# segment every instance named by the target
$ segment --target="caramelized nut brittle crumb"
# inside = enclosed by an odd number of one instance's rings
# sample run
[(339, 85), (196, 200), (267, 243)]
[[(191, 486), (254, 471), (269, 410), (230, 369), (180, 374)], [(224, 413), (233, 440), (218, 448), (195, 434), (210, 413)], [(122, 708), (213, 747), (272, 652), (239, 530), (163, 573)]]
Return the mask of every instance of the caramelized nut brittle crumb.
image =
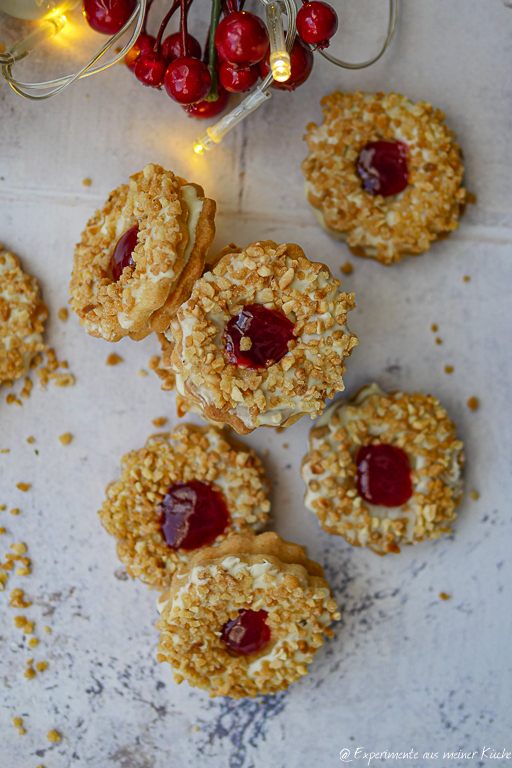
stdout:
[(472, 278), (468, 275), (466, 275), (463, 277), (463, 281), (465, 282), (469, 282), (471, 279)]
[(33, 679), (36, 675), (36, 673), (33, 667), (30, 666), (25, 670), (24, 675), (27, 679)]
[(445, 592), (441, 592), (439, 595), (439, 597), (440, 599), (445, 601), (451, 599), (451, 595)]
[(14, 717), (12, 721), (15, 728), (20, 728), (22, 725), (22, 718), (18, 717)]
[(437, 345), (441, 345), (442, 343), (442, 339), (440, 337), (436, 337), (435, 342)]
[(15, 588), (10, 594), (10, 600), (9, 604), (11, 607), (22, 608), (26, 608), (33, 604), (30, 600), (25, 600), (24, 593), (23, 589)]
[(32, 486), (33, 485), (26, 483), (20, 482), (16, 484), (16, 487), (23, 492), (27, 492)]
[(55, 730), (51, 730), (47, 733), (47, 737), (48, 741), (56, 743), (60, 741), (61, 739), (61, 735)]
[(152, 420), (152, 424), (157, 428), (162, 428), (160, 427), (164, 426), (167, 421), (167, 417), (159, 417)]
[(67, 307), (63, 307), (58, 310), (58, 318), (63, 322), (67, 321), (69, 314)]
[(350, 275), (353, 271), (353, 267), (352, 263), (347, 261), (345, 264), (340, 267), (340, 270), (346, 275)]
[(10, 514), (13, 515), (18, 515), (20, 512), (19, 508), (14, 508), (10, 510)]
[(110, 353), (107, 358), (105, 364), (108, 366), (114, 366), (124, 362), (124, 359), (115, 353)]
[(16, 554), (21, 555), (26, 553), (28, 548), (27, 549), (27, 545), (23, 542), (19, 542), (19, 543), (9, 545), (11, 549), (13, 549)]
[(68, 432), (61, 435), (60, 435), (58, 439), (63, 446), (67, 445), (71, 442), (72, 438), (72, 434)]
[(478, 398), (473, 396), (473, 397), (468, 398), (467, 405), (470, 409), (470, 410), (475, 411), (479, 408), (479, 402)]
[(49, 664), (48, 662), (44, 661), (40, 661), (35, 664), (35, 666), (38, 672), (42, 672), (48, 668)]
[(148, 376), (148, 372), (143, 369), (139, 369), (138, 371), (138, 375), (144, 377)]
[(82, 180), (82, 182), (83, 186), (88, 187), (90, 187), (92, 183), (91, 179), (88, 177), (87, 177)]
[(438, 325), (436, 324), (432, 324), (431, 327), (431, 331), (433, 332), (437, 332), (438, 328)]
[[(33, 637), (28, 641), (28, 645), (31, 649), (32, 648), (36, 647), (39, 643), (39, 641), (37, 638)], [(36, 663), (36, 668), (38, 671), (42, 671), (38, 669), (38, 666)]]
[(45, 625), (43, 629), (44, 629), (44, 632), (48, 634), (52, 632), (51, 627), (50, 627), (47, 625)]
[(471, 490), (470, 493), (471, 498), (476, 501), (477, 500), (480, 498), (480, 494), (474, 490)]
[(35, 442), (35, 438), (33, 436), (29, 436), (27, 439), (27, 443), (32, 444)]
[(29, 567), (23, 566), (25, 567), (20, 567), (16, 569), (15, 574), (18, 576), (25, 576), (31, 574), (31, 570)]
[(0, 535), (2, 535), (6, 533), (6, 529), (2, 526), (0, 526)]
[(35, 621), (27, 621), (24, 625), (22, 629), (22, 633), (29, 635), (33, 634), (35, 625)]
[(10, 453), (10, 449), (2, 449), (1, 448), (0, 453), (5, 454)]
[(13, 621), (14, 625), (16, 628), (20, 628), (26, 625), (27, 621), (26, 617), (22, 615), (17, 615), (19, 616), (14, 617)]
[(453, 373), (454, 369), (455, 368), (451, 365), (445, 365), (444, 369), (447, 374), (449, 374)]
[(156, 371), (160, 364), (161, 360), (160, 356), (152, 356), (148, 362), (148, 366), (151, 370)]
[(33, 385), (31, 381), (28, 377), (26, 377), (24, 383), (24, 385), (20, 393), (20, 396), (25, 399), (29, 398)]

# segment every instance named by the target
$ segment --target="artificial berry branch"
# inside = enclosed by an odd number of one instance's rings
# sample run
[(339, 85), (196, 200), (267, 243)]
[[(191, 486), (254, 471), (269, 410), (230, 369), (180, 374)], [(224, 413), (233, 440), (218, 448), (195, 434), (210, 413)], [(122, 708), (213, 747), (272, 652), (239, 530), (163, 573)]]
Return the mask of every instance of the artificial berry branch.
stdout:
[(189, 53), (187, 22), (188, 7), (187, 6), (187, 0), (180, 0), (180, 30), (182, 43), (183, 57), (188, 57)]
[(212, 0), (212, 4), (208, 45), (208, 68), (211, 78), (211, 82), (210, 91), (206, 98), (207, 102), (214, 102), (219, 99), (219, 95), (217, 85), (217, 72), (216, 68), (217, 56), (217, 51), (215, 43), (215, 37), (220, 18), (221, 8), (221, 0)]

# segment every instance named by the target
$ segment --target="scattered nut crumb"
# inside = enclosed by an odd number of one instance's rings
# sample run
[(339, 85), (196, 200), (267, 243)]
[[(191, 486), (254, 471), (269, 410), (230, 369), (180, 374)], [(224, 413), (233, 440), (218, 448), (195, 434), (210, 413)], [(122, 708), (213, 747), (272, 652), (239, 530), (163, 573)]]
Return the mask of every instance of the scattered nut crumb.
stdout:
[(9, 545), (11, 549), (13, 549), (16, 554), (21, 555), (26, 553), (27, 551), (27, 546), (24, 542), (20, 542), (18, 543)]
[(0, 453), (9, 453), (10, 451), (10, 449), (2, 449), (1, 448)]
[(68, 445), (71, 441), (72, 437), (71, 433), (67, 432), (60, 435), (58, 439), (59, 439), (60, 443), (64, 446)]
[(26, 664), (29, 666), (33, 664), (34, 660), (33, 658), (29, 658), (31, 659), (27, 660)]
[(471, 498), (476, 501), (477, 500), (480, 498), (480, 494), (474, 490), (471, 490), (470, 493)]
[(445, 600), (449, 600), (451, 597), (451, 595), (445, 592), (441, 592), (439, 595), (440, 599)]
[(24, 735), (26, 732), (26, 730), (22, 727), (21, 726), (18, 730), (18, 734), (20, 735)]
[(54, 730), (50, 730), (47, 734), (47, 739), (52, 742), (56, 743), (60, 741), (61, 740), (61, 736), (58, 732)]
[(27, 439), (27, 441), (29, 444), (33, 444), (35, 442), (35, 438), (33, 436), (29, 436)]
[(283, 449), (287, 449), (289, 448), (289, 444), (287, 443), (283, 443), (282, 446)]
[(345, 264), (340, 267), (340, 270), (346, 275), (350, 275), (353, 271), (353, 264), (347, 261)]
[(36, 675), (36, 673), (33, 667), (29, 667), (25, 670), (24, 675), (27, 679), (33, 679)]
[(22, 615), (17, 615), (19, 616), (14, 617), (13, 622), (15, 627), (20, 628), (24, 626), (27, 622), (27, 621), (26, 617)]
[[(37, 638), (33, 637), (29, 639), (28, 645), (31, 649), (32, 648), (36, 647), (39, 643), (39, 641)], [(38, 667), (36, 663), (36, 665), (36, 670)]]
[(479, 406), (479, 399), (473, 396), (469, 398), (467, 402), (467, 406), (473, 411), (477, 410)]
[(143, 369), (139, 369), (138, 374), (140, 376), (144, 376), (142, 377), (148, 376), (148, 372)]
[(69, 317), (69, 313), (67, 308), (63, 307), (64, 308), (59, 309), (57, 314), (59, 319), (64, 322), (67, 321), (68, 317)]
[(41, 672), (48, 668), (49, 665), (47, 661), (36, 662), (35, 666), (38, 672)]
[(109, 366), (113, 366), (123, 362), (123, 358), (118, 355), (114, 353), (110, 353), (112, 354), (109, 354), (106, 360), (106, 365)]
[(0, 535), (2, 535), (6, 533), (6, 529), (4, 527), (0, 527)]
[(23, 633), (29, 635), (33, 634), (35, 622), (33, 621), (27, 621), (22, 630)]
[(32, 570), (28, 567), (24, 566), (16, 569), (15, 574), (18, 576), (23, 576), (30, 575), (31, 571)]
[(463, 278), (464, 282), (469, 282), (471, 279), (472, 278), (468, 275), (465, 275)]
[(69, 373), (65, 374), (51, 374), (49, 378), (54, 381), (56, 387), (63, 387), (74, 386), (75, 382), (75, 379), (73, 375)]
[(22, 718), (18, 717), (14, 717), (12, 721), (14, 726), (14, 727), (19, 728), (22, 726)]
[(451, 374), (454, 370), (454, 367), (450, 365), (445, 365), (444, 369), (447, 374)]
[(436, 337), (435, 342), (435, 343), (439, 345), (442, 344), (442, 339), (438, 337)]
[(22, 484), (21, 482), (16, 484), (16, 487), (23, 492), (27, 492), (32, 486), (31, 484), (23, 483)]
[(152, 356), (148, 362), (148, 366), (151, 370), (155, 371), (159, 366), (161, 358), (158, 356)]
[(159, 417), (152, 420), (152, 424), (156, 427), (159, 428), (163, 426), (167, 421), (167, 417)]
[(50, 627), (47, 625), (45, 625), (44, 628), (44, 632), (48, 634), (52, 632), (51, 627)]
[(0, 507), (0, 511), (4, 511), (6, 508), (6, 504), (1, 504)]
[(19, 508), (14, 508), (10, 510), (10, 514), (13, 515), (18, 515), (20, 512)]
[(5, 46), (2, 44), (0, 44), (0, 53), (3, 53), (5, 50)]
[(436, 324), (432, 324), (431, 327), (431, 331), (433, 332), (437, 332), (438, 328), (438, 325)]
[(82, 180), (82, 182), (83, 186), (88, 187), (90, 187), (92, 183), (91, 179), (88, 177), (87, 177)]
[[(25, 608), (31, 606), (32, 602), (24, 599), (24, 590), (17, 588), (10, 593), (10, 606), (18, 608)], [(5, 564), (3, 567), (5, 568)]]

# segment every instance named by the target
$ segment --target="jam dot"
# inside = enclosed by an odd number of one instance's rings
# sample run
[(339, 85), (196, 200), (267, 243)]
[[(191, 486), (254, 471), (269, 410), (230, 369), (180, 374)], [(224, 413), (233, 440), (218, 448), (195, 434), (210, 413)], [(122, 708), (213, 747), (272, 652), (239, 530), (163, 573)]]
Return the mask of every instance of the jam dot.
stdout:
[(398, 507), (406, 503), (412, 495), (411, 470), (408, 456), (400, 448), (387, 444), (377, 444), (361, 447), (356, 457), (356, 464), (357, 468), (356, 483), (359, 494), (369, 503), (389, 507)]
[(166, 495), (160, 505), (161, 516), (161, 526), (164, 537), (170, 548), (192, 550), (211, 544), (221, 534), (225, 531), (229, 521), (229, 514), (222, 496), (209, 485), (200, 481), (194, 480), (187, 483), (177, 483), (169, 487)]
[(227, 623), (223, 626), (221, 638), (225, 645), (233, 652), (240, 655), (248, 655), (256, 653), (262, 650), (269, 642), (271, 633), (269, 627), (265, 622), (268, 613), (264, 610), (255, 611), (251, 610), (241, 610), (237, 618)]
[(122, 235), (116, 245), (110, 260), (110, 266), (114, 281), (117, 282), (120, 278), (125, 267), (135, 264), (132, 254), (137, 244), (137, 238), (139, 230), (137, 225)]
[(261, 305), (248, 305), (229, 321), (224, 332), (224, 342), (229, 362), (241, 367), (254, 369), (264, 367), (268, 367), (282, 359), (288, 353), (288, 344), (294, 337), (294, 324), (285, 315), (278, 311), (268, 309)]
[(369, 142), (360, 152), (357, 162), (357, 172), (362, 181), (364, 190), (373, 195), (381, 195), (386, 196), (397, 195), (407, 187), (409, 174), (407, 164), (408, 146), (401, 141), (383, 141)]

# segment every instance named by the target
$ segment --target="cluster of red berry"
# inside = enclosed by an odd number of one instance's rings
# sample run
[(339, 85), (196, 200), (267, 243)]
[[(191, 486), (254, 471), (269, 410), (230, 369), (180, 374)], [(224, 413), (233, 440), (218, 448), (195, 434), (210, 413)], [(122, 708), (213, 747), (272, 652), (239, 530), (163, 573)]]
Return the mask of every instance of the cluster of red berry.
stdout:
[[(147, 33), (146, 24), (151, 0), (148, 3), (142, 31), (133, 47), (126, 56), (126, 64), (144, 85), (156, 88), (164, 87), (168, 95), (195, 117), (210, 118), (223, 111), (232, 92), (242, 92), (251, 88), (261, 76), (263, 80), (270, 72), (268, 36), (266, 26), (257, 15), (242, 10), (244, 0), (217, 0), (225, 13), (214, 29), (210, 27), (203, 61), (200, 43), (187, 31), (187, 16), (192, 0), (174, 0), (155, 37)], [(321, 0), (304, 1), (297, 15), (297, 35), (290, 53), (292, 75), (284, 82), (272, 82), (273, 87), (286, 90), (293, 90), (306, 81), (313, 67), (313, 50), (327, 47), (338, 26), (337, 15), (333, 8)], [(83, 0), (83, 13), (90, 26), (96, 31), (111, 35), (119, 31), (135, 10), (137, 0)], [(180, 7), (180, 31), (163, 38), (167, 23)]]

